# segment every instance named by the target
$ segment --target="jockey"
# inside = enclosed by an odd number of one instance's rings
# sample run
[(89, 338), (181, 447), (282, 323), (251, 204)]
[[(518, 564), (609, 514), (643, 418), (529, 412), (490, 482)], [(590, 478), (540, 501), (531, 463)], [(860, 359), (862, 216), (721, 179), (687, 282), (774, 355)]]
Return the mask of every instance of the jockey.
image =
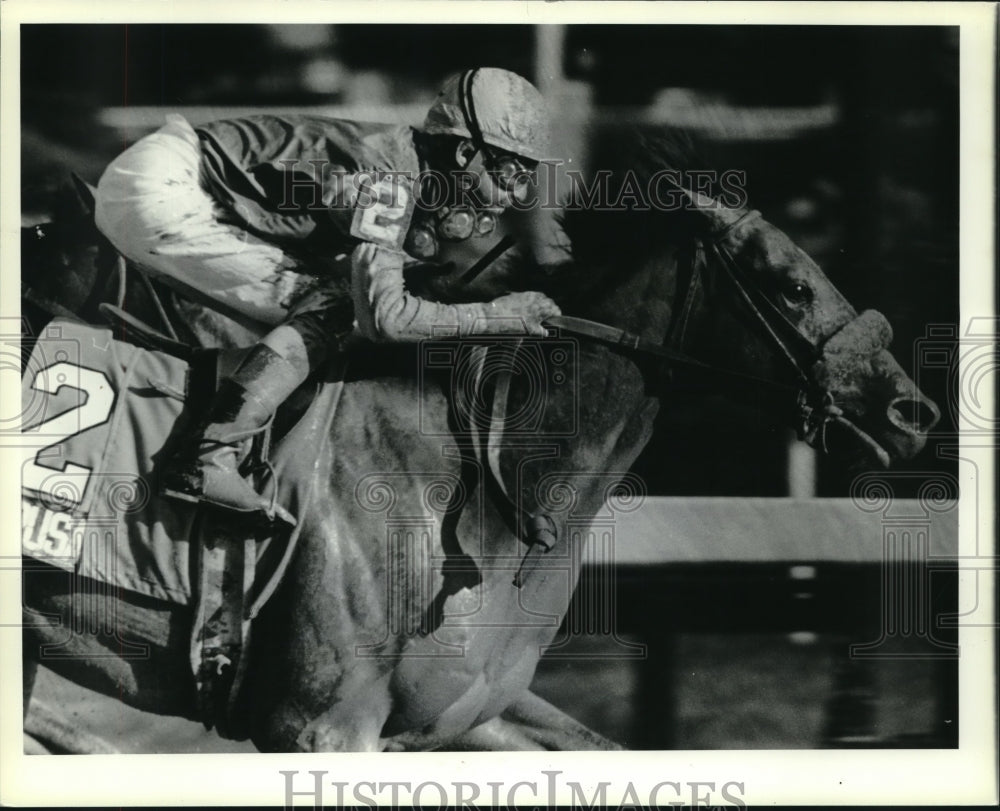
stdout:
[[(547, 125), (543, 99), (528, 81), (506, 70), (480, 67), (446, 81), (420, 129), (300, 116), (268, 115), (214, 122), (194, 129), (180, 116), (169, 116), (166, 126), (136, 143), (109, 165), (98, 185), (95, 216), (98, 227), (125, 257), (173, 286), (198, 290), (246, 317), (277, 325), (252, 348), (209, 406), (196, 433), (162, 471), (164, 494), (267, 517), (295, 521), (243, 478), (238, 470), (243, 442), (266, 426), (277, 408), (352, 330), (373, 341), (406, 342), (442, 335), (517, 333), (546, 334), (541, 322), (560, 310), (546, 295), (532, 291), (509, 293), (489, 302), (441, 303), (413, 296), (404, 289), (403, 265), (437, 258), (440, 243), (489, 235), (502, 211), (525, 199), (534, 171), (547, 149)], [(349, 268), (341, 270), (330, 261), (336, 254), (350, 254)]]

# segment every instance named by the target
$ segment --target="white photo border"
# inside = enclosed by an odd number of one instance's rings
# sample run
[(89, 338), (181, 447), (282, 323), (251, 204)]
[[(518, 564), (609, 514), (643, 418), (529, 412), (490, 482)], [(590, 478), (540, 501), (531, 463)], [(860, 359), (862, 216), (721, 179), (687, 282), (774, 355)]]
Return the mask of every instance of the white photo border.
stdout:
[[(23, 754), (20, 708), (20, 559), (15, 522), (20, 511), (18, 467), (0, 464), (0, 709), (0, 804), (62, 806), (223, 805), (282, 805), (285, 801), (284, 771), (297, 771), (295, 790), (308, 789), (311, 771), (325, 771), (324, 781), (440, 781), (446, 788), (459, 780), (486, 786), (491, 781), (536, 781), (541, 792), (535, 797), (525, 788), (517, 796), (529, 804), (570, 803), (566, 781), (578, 781), (590, 797), (599, 781), (613, 781), (607, 802), (616, 805), (630, 782), (643, 803), (651, 786), (664, 781), (743, 784), (738, 796), (745, 804), (994, 804), (997, 800), (995, 628), (960, 628), (960, 747), (954, 750), (800, 751), (736, 751), (580, 753), (145, 755), (30, 757)], [(955, 25), (961, 29), (961, 323), (994, 316), (994, 211), (996, 6), (986, 3), (668, 3), (421, 2), (337, 3), (303, 0), (204, 3), (197, 0), (161, 0), (157, 2), (6, 0), (0, 5), (0, 93), (2, 100), (0, 227), (0, 316), (18, 319), (19, 129), (19, 23), (281, 22), (562, 23), (653, 23)], [(967, 542), (976, 526), (983, 538), (993, 538), (994, 441), (984, 445), (963, 442), (963, 454), (977, 463), (981, 479), (962, 489), (960, 503), (961, 555), (975, 556)], [(995, 617), (993, 571), (962, 571), (962, 605), (977, 591), (980, 616)], [(557, 771), (561, 792), (551, 798), (544, 794), (546, 771)], [(312, 805), (315, 799), (306, 792), (293, 798), (296, 804)], [(17, 398), (16, 389), (5, 385), (0, 397)], [(335, 793), (330, 787), (323, 802), (334, 805)], [(430, 792), (424, 801), (438, 803), (438, 796)]]

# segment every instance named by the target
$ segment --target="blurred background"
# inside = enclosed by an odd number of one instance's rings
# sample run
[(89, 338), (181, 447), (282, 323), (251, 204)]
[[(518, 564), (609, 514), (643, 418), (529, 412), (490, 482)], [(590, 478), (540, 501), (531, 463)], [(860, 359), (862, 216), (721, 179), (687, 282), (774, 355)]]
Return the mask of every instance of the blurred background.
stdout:
[[(711, 167), (745, 170), (751, 202), (813, 257), (856, 308), (883, 311), (895, 330), (893, 353), (929, 397), (943, 406), (952, 400), (947, 369), (916, 369), (918, 342), (933, 325), (946, 330), (958, 324), (958, 29), (927, 27), (637, 26), (201, 25), (26, 25), (21, 27), (22, 214), (26, 225), (51, 217), (53, 196), (73, 171), (94, 184), (112, 157), (163, 122), (166, 112), (183, 112), (193, 123), (268, 109), (305, 111), (344, 118), (419, 123), (445, 75), (476, 64), (509, 68), (531, 79), (551, 102), (562, 154), (584, 169), (617, 130), (677, 127), (696, 137)], [(865, 618), (878, 613), (882, 580), (869, 565), (815, 566), (809, 576), (765, 555), (732, 567), (649, 560), (640, 569), (661, 584), (658, 603), (639, 606), (631, 587), (617, 589), (617, 615), (638, 618), (622, 634), (649, 649), (639, 658), (598, 634), (574, 634), (562, 657), (543, 661), (536, 689), (603, 733), (635, 747), (719, 748), (850, 745), (851, 735), (829, 731), (832, 716), (847, 713), (868, 746), (903, 736), (940, 735), (955, 696), (953, 667), (917, 656), (858, 669), (845, 654), (847, 641), (862, 642), (859, 620), (845, 619), (845, 594)], [(767, 415), (721, 395), (665, 406), (659, 418), (662, 427), (634, 467), (651, 497), (844, 498), (852, 480), (800, 445)], [(913, 498), (929, 478), (952, 482), (956, 463), (937, 450), (957, 430), (950, 410), (944, 407), (940, 436), (892, 481), (896, 497)], [(816, 597), (815, 628), (769, 620), (730, 622), (791, 583)], [(836, 703), (852, 690), (864, 700), (845, 709)], [(220, 746), (178, 734), (181, 747)], [(139, 751), (168, 751), (172, 743), (146, 741)], [(775, 616), (797, 612), (800, 603), (774, 607)], [(701, 620), (707, 599), (717, 623)], [(634, 585), (635, 571), (620, 575)]]

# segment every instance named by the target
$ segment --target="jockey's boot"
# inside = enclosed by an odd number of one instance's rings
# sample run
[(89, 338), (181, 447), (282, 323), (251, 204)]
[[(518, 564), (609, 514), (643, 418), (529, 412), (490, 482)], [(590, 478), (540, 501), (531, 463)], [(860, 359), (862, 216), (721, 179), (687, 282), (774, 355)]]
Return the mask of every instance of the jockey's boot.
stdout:
[(293, 526), (297, 521), (286, 509), (258, 492), (238, 471), (246, 442), (266, 427), (277, 408), (301, 383), (307, 371), (262, 344), (257, 344), (232, 376), (223, 380), (207, 415), (193, 435), (173, 458), (167, 461), (161, 475), (162, 491), (167, 496), (193, 502), (202, 502), (273, 521), (277, 518)]

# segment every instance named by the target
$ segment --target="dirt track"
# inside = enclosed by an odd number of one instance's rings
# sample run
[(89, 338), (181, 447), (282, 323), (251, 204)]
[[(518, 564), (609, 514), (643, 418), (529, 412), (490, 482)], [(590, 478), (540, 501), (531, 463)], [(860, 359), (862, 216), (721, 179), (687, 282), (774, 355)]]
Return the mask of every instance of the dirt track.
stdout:
[[(820, 745), (825, 708), (831, 692), (831, 651), (829, 638), (820, 637), (804, 644), (784, 635), (690, 635), (681, 635), (673, 652), (684, 665), (678, 667), (675, 700), (677, 717), (676, 744), (679, 749), (764, 749), (815, 748)], [(230, 753), (255, 752), (251, 743), (224, 740), (197, 723), (138, 711), (39, 669), (35, 695), (78, 728), (93, 733), (126, 753)], [(640, 705), (635, 662), (601, 659), (602, 638), (576, 639), (573, 647), (580, 655), (595, 654), (592, 658), (567, 661), (543, 660), (533, 685), (536, 692), (592, 728), (630, 748), (642, 748), (641, 731), (645, 715)], [(877, 675), (879, 684), (874, 733), (880, 737), (925, 731), (934, 713), (931, 662), (900, 661), (880, 662)]]

